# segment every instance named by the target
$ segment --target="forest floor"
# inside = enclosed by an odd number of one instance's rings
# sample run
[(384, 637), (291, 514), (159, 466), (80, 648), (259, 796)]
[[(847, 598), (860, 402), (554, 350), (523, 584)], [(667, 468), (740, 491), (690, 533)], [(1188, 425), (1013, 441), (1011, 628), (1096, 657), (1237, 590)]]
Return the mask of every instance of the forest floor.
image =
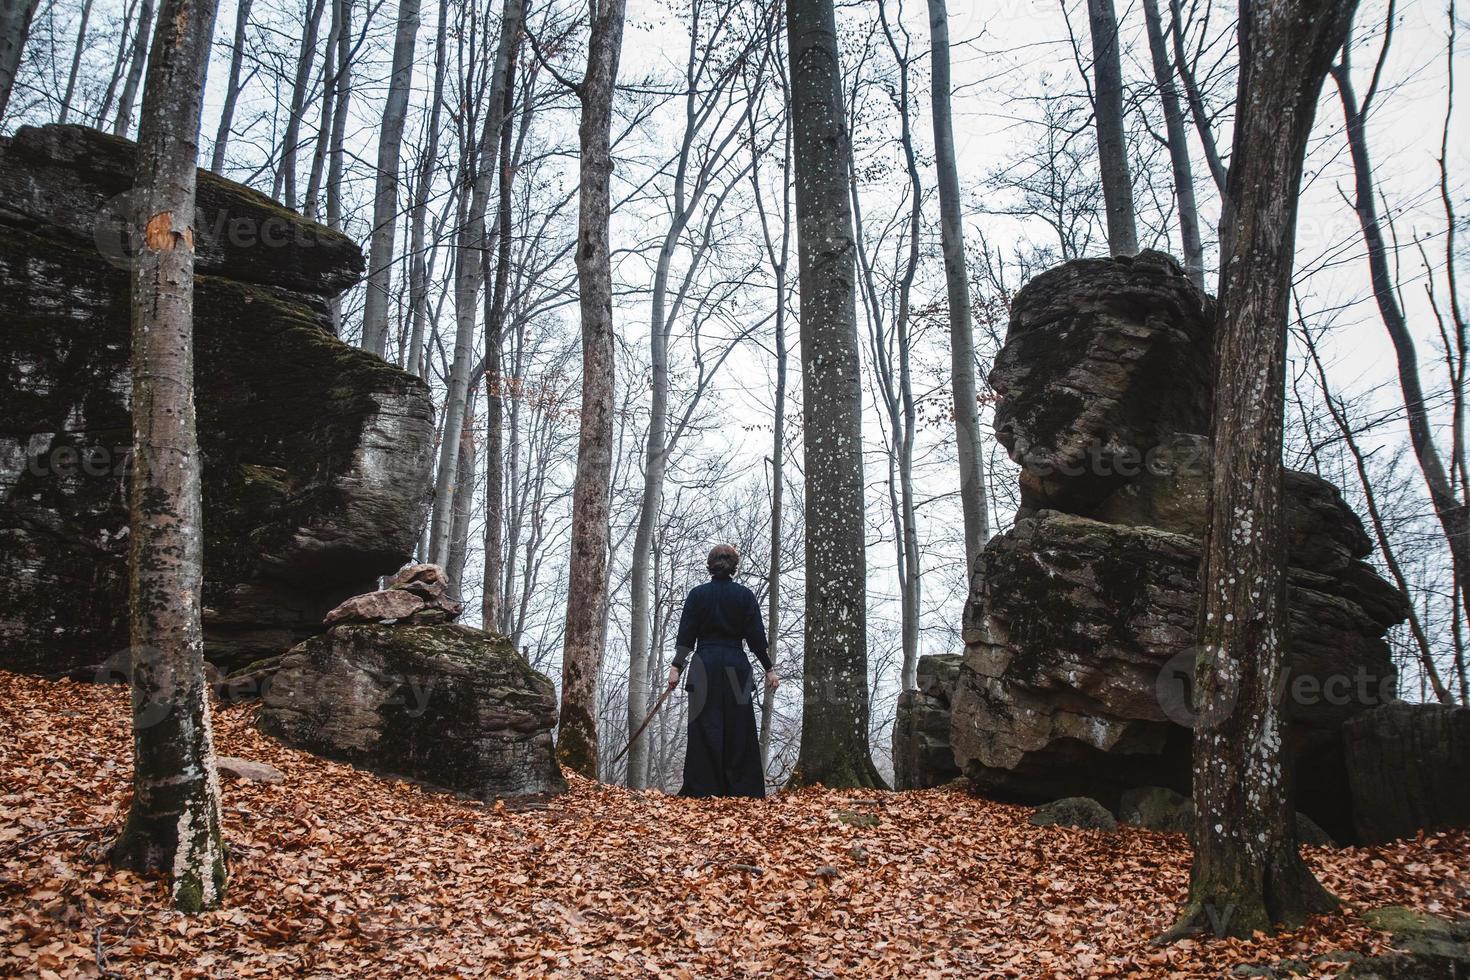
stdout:
[(571, 791), (537, 810), (468, 802), (288, 749), (253, 731), (250, 705), (219, 710), (214, 727), (220, 753), (269, 763), (287, 774), (282, 785), (226, 781), (222, 789), (232, 874), (226, 908), (190, 919), (170, 911), (163, 883), (111, 869), (101, 855), (125, 813), (130, 775), (128, 695), (123, 689), (0, 675), (0, 975), (446, 975), (874, 976), (1057, 977), (1104, 976), (1221, 977), (1237, 964), (1305, 960), (1330, 950), (1385, 951), (1388, 939), (1358, 917), (1369, 908), (1396, 903), (1448, 917), (1470, 914), (1470, 833), (1431, 836), (1382, 848), (1307, 851), (1310, 866), (1344, 904), (1296, 933), (1250, 941), (1185, 941), (1157, 948), (1149, 940), (1168, 927), (1185, 893), (1190, 852), (1183, 837), (1125, 828), (1110, 833), (1029, 826), (1027, 808), (990, 803), (953, 790), (874, 794), (817, 790), (778, 795), (764, 802), (689, 801), (573, 780)]

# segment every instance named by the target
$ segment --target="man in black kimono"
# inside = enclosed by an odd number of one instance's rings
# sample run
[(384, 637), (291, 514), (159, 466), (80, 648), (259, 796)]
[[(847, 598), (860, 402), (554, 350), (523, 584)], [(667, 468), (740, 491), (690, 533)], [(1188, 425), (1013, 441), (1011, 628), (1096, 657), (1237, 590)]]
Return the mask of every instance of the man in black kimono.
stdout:
[(707, 564), (712, 580), (694, 588), (686, 598), (678, 627), (676, 656), (668, 678), (669, 689), (675, 687), (686, 664), (690, 664), (686, 687), (690, 694), (688, 733), (683, 785), (679, 795), (690, 797), (765, 797), (765, 780), (754, 717), (753, 670), (742, 648), (742, 640), (764, 668), (767, 697), (772, 696), (780, 683), (769, 657), (767, 638), (759, 603), (751, 590), (731, 579), (739, 564), (739, 553), (732, 545), (720, 544), (710, 551)]

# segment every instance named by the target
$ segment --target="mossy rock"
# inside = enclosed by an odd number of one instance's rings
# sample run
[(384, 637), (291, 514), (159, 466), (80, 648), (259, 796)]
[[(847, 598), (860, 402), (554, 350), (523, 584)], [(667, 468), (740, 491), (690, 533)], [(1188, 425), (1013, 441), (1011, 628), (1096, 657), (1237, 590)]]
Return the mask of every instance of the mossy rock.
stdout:
[(1085, 797), (1072, 797), (1058, 800), (1040, 807), (1028, 819), (1033, 826), (1056, 826), (1082, 829), (1110, 831), (1116, 828), (1117, 822), (1112, 813), (1098, 801)]

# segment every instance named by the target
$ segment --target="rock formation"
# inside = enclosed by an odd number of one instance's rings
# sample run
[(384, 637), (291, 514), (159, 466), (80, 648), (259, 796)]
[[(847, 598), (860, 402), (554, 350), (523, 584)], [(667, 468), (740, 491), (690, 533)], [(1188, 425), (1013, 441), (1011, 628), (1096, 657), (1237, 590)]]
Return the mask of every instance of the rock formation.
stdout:
[(951, 707), (950, 698), (955, 687), (961, 658), (957, 655), (926, 655), (920, 657), (917, 666), (917, 689), (899, 694), (892, 748), (896, 789), (920, 789), (943, 785), (960, 777), (950, 742)]
[(441, 566), (429, 564), (414, 564), (402, 569), (380, 590), (352, 597), (327, 613), (323, 623), (329, 626), (354, 622), (401, 622), (411, 625), (425, 625), (453, 621), (463, 613), (463, 604), (452, 596), (447, 575)]
[(1344, 728), (1348, 775), (1352, 793), (1352, 812), (1358, 839), (1369, 844), (1412, 836), (1422, 829), (1432, 830), (1470, 826), (1470, 708), (1428, 704), (1395, 703), (1356, 716)]
[[(422, 382), (335, 337), (328, 303), (362, 274), (362, 254), (350, 240), (280, 207), (258, 193), (203, 171), (199, 172), (195, 353), (206, 537), (205, 625), (207, 658), (228, 670), (283, 651), (319, 630), (324, 613), (407, 561), (425, 519), (434, 431), (429, 393)], [(130, 444), (129, 315), (125, 212), (133, 162), (133, 144), (79, 127), (48, 125), (0, 141), (0, 384), (0, 563), (7, 571), (7, 600), (0, 612), (0, 668), (50, 674), (95, 672), (97, 664), (127, 647), (125, 566), (127, 545), (126, 452)]]
[(558, 701), (551, 681), (535, 671), (505, 638), (454, 623), (420, 626), (344, 622), (288, 651), (267, 686), (257, 724), (262, 731), (298, 748), (378, 772), (405, 777), (481, 799), (562, 791), (566, 786), (554, 756), (553, 735)]
[[(1212, 306), (1168, 256), (1146, 251), (1137, 257), (1076, 260), (1036, 277), (1015, 297), (1007, 338), (992, 371), (998, 437), (1021, 468), (1021, 505), (1014, 527), (992, 539), (974, 569), (964, 626), (965, 652), (952, 697), (951, 739), (956, 761), (982, 793), (1031, 802), (1087, 795), (1116, 810), (1124, 789), (1156, 785), (1188, 792), (1192, 714), (1187, 686), (1193, 667), (1198, 564), (1208, 481)], [(1372, 546), (1359, 521), (1330, 484), (1308, 473), (1289, 473), (1285, 482), (1289, 528), (1291, 639), (1285, 706), (1288, 758), (1295, 764), (1297, 805), (1341, 840), (1349, 837), (1347, 783), (1339, 733), (1346, 719), (1394, 695), (1395, 677), (1383, 633), (1406, 615), (1400, 595), (1363, 562)]]

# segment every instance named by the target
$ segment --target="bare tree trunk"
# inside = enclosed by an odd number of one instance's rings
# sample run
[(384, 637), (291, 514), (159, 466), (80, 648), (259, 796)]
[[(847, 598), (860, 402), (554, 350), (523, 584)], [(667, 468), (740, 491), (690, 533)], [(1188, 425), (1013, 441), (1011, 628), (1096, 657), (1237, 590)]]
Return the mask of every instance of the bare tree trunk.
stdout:
[[(335, 230), (342, 228), (341, 191), (345, 167), (345, 131), (352, 87), (351, 70), (351, 40), (353, 0), (333, 0), (339, 23), (336, 39), (336, 68), (333, 74), (335, 85), (334, 114), (331, 127), (325, 193), (327, 226)], [(340, 330), (339, 298), (332, 301), (334, 328)]]
[(1094, 101), (1099, 159), (1106, 214), (1109, 247), (1111, 255), (1132, 255), (1138, 252), (1135, 214), (1123, 116), (1122, 84), (1118, 25), (1112, 0), (1088, 0), (1089, 21), (1093, 53)]
[(869, 694), (867, 673), (866, 594), (861, 416), (862, 394), (854, 300), (855, 261), (852, 216), (848, 194), (849, 152), (844, 120), (833, 0), (787, 0), (787, 25), (792, 93), (792, 122), (799, 256), (800, 317), (804, 395), (806, 547), (805, 706), (799, 756), (791, 781), (795, 785), (821, 783), (834, 788), (882, 786), (868, 749)]
[(132, 108), (147, 60), (149, 38), (152, 27), (154, 11), (153, 0), (143, 0), (128, 69), (111, 131), (117, 136), (126, 137), (131, 125)]
[[(486, 505), (482, 602), (482, 625), (485, 630), (501, 632), (501, 583), (504, 567), (504, 494), (505, 472), (503, 427), (504, 419), (503, 343), (511, 266), (512, 200), (514, 169), (511, 120), (514, 107), (516, 75), (520, 42), (518, 29), (510, 51), (504, 80), (500, 124), (495, 142), (498, 153), (498, 191), (495, 272), (493, 284), (486, 292), (485, 331), (485, 381), (487, 397), (486, 482)], [(527, 8), (523, 5), (519, 17), (523, 24)]]
[(934, 136), (936, 176), (940, 202), (941, 242), (945, 265), (950, 331), (952, 380), (967, 571), (971, 569), (990, 536), (990, 527), (976, 379), (972, 314), (964, 246), (962, 211), (955, 153), (951, 105), (951, 78), (946, 0), (928, 0), (932, 71), (931, 111)]
[(1228, 193), (1234, 227), (1225, 231), (1216, 345), (1212, 433), (1214, 461), (1209, 522), (1203, 548), (1194, 734), (1195, 849), (1189, 897), (1175, 932), (1208, 928), (1220, 935), (1247, 936), (1282, 923), (1293, 927), (1336, 903), (1300, 859), (1281, 749), (1281, 680), (1287, 629), (1284, 515), (1282, 509), (1282, 447), (1288, 302), (1303, 159), (1322, 82), (1348, 27), (1353, 0), (1243, 0), (1239, 20), (1241, 59)]
[[(1393, 344), (1409, 434), (1421, 472), (1450, 551), (1455, 573), (1461, 582), (1470, 581), (1470, 506), (1457, 495), (1435, 442), (1420, 376), (1415, 342), (1397, 297), (1396, 284), (1388, 264), (1388, 249), (1376, 209), (1374, 178), (1366, 137), (1366, 121), (1376, 90), (1376, 79), (1360, 106), (1352, 80), (1348, 48), (1344, 48), (1342, 60), (1331, 69), (1344, 110), (1346, 134), (1355, 175), (1354, 204), (1366, 247), (1371, 283), (1380, 316)], [(1470, 589), (1461, 592), (1464, 614), (1470, 619)], [(1386, 56), (1394, 25), (1390, 15), (1383, 52)]]
[(1170, 0), (1171, 14), (1170, 32), (1175, 58), (1175, 68), (1183, 84), (1192, 119), (1203, 149), (1208, 168), (1216, 188), (1222, 199), (1221, 225), (1227, 223), (1227, 214), (1223, 209), (1228, 207), (1225, 165), (1221, 158), (1208, 115), (1184, 46), (1183, 21), (1180, 0)]
[(234, 33), (232, 53), (226, 92), (212, 153), (211, 170), (216, 173), (221, 173), (224, 165), (226, 152), (231, 133), (233, 117), (241, 86), (241, 75), (250, 13), (253, 0), (238, 0), (237, 14)]
[(408, 303), (411, 326), (409, 347), (405, 367), (411, 373), (422, 378), (426, 375), (423, 348), (429, 310), (428, 297), (428, 261), (425, 236), (428, 204), (437, 164), (447, 53), (447, 18), (448, 4), (440, 3), (435, 46), (434, 78), (428, 125), (428, 142), (415, 180), (414, 197), (410, 222), (410, 270)]
[(130, 626), (134, 736), (134, 792), (124, 828), (110, 850), (113, 862), (121, 867), (170, 873), (175, 906), (186, 913), (218, 907), (227, 882), (218, 785), (204, 675), (201, 603), (203, 580), (200, 463), (195, 424), (193, 342), (194, 230), (197, 146), (204, 76), (216, 7), (214, 0), (166, 0), (154, 42), (143, 103), (131, 216), (137, 250), (132, 269), (132, 410), (135, 441), (130, 484)]
[(589, 778), (598, 777), (597, 690), (605, 643), (603, 611), (608, 595), (607, 563), (614, 412), (614, 334), (609, 230), (612, 112), (627, 0), (600, 0), (593, 8), (586, 73), (577, 90), (582, 106), (579, 135), (581, 149), (578, 241), (576, 250), (582, 335), (582, 383), (581, 424), (574, 486), (567, 610), (564, 629), (559, 754), (562, 765)]
[(129, 40), (134, 16), (138, 11), (141, 0), (131, 0), (125, 9), (119, 35), (120, 39), (107, 84), (100, 104), (92, 119), (93, 128), (101, 129), (111, 110), (118, 84), (126, 67), (130, 50)]
[[(303, 37), (301, 43), (281, 151), (280, 162), (273, 183), (272, 196), (283, 201), (290, 208), (300, 208), (310, 216), (316, 211), (316, 187), (308, 187), (305, 202), (300, 202), (296, 193), (296, 162), (301, 138), (300, 133), (315, 57), (321, 19), (327, 0), (310, 0)], [(328, 138), (334, 101), (334, 91), (329, 80), (332, 74), (328, 68), (340, 25), (335, 0), (324, 57), (321, 127), (315, 157), (325, 154), (324, 144)]]
[[(83, 55), (86, 50), (88, 27), (94, 0), (85, 0), (81, 12), (77, 38), (59, 113), (58, 122), (63, 125), (68, 122)], [(4, 99), (0, 97), (0, 119), (4, 114)]]
[[(3, 119), (20, 65), (31, 25), (40, 0), (0, 0), (0, 119)], [(83, 33), (85, 30), (85, 12), (83, 18)]]
[[(453, 431), (460, 425), (465, 409), (470, 380), (475, 327), (479, 310), (478, 298), (485, 271), (485, 216), (504, 114), (504, 96), (521, 27), (524, 7), (520, 0), (505, 0), (500, 36), (483, 129), (477, 138), (469, 137), (463, 150), (463, 185), (469, 191), (458, 233), (459, 261), (455, 283), (456, 343), (446, 399), (445, 418), (446, 431)], [(430, 560), (443, 565), (447, 559), (458, 455), (454, 446), (445, 441), (441, 447), (430, 536)], [(458, 592), (463, 584), (454, 580), (453, 586)]]
[(379, 139), (372, 228), (363, 316), (362, 348), (381, 357), (385, 354), (388, 327), (389, 294), (397, 222), (399, 167), (410, 93), (416, 38), (420, 23), (420, 0), (400, 0), (390, 79)]
[(1176, 191), (1181, 241), (1186, 272), (1195, 286), (1203, 290), (1203, 249), (1200, 236), (1188, 142), (1172, 66), (1169, 60), (1157, 0), (1144, 0), (1144, 9), (1153, 69), (1164, 115), (1168, 145)]
[(458, 484), (455, 492), (449, 550), (445, 568), (456, 589), (462, 590), (463, 576), (469, 553), (469, 531), (472, 518), (478, 456), (473, 427), (476, 393), (471, 390), (457, 441), (459, 460), (456, 471)]

